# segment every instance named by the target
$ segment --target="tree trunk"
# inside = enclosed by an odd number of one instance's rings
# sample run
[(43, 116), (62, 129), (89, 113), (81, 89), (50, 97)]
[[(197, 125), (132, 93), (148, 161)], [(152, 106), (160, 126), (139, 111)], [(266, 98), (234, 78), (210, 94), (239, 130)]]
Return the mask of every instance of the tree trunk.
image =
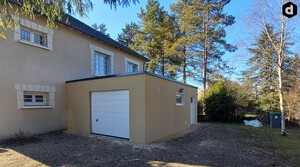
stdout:
[[(280, 103), (281, 119), (281, 135), (285, 136), (286, 135), (285, 128), (285, 115), (283, 101), (283, 97), (282, 82), (282, 64), (278, 66), (278, 75), (279, 91)], [(280, 57), (279, 58), (280, 60)]]
[(203, 65), (203, 70), (202, 68), (203, 72), (203, 94), (204, 96), (206, 92), (206, 88), (207, 76), (207, 57), (206, 44), (203, 45), (205, 45), (204, 50)]
[(165, 59), (163, 55), (162, 58), (162, 69), (161, 70), (162, 76), (165, 76)]
[(186, 78), (187, 74), (185, 73), (187, 73), (186, 69), (187, 65), (186, 60), (187, 62), (186, 57), (186, 49), (184, 45), (183, 53), (183, 57), (184, 55), (183, 60), (183, 82), (186, 83)]
[[(283, 15), (281, 15), (281, 35), (279, 51), (278, 58), (278, 74), (279, 92), (280, 102), (281, 120), (281, 135), (286, 136), (285, 125), (285, 117), (283, 97), (282, 82), (283, 78), (282, 77), (283, 66), (284, 54), (285, 53), (284, 51), (286, 44), (285, 45), (286, 35), (285, 37), (286, 29), (286, 24), (285, 19)], [(285, 0), (282, 0), (282, 4), (286, 3), (285, 2)]]
[(203, 73), (203, 96), (205, 95), (206, 91), (207, 74), (207, 56), (208, 58), (207, 51), (207, 29), (208, 29), (206, 21), (204, 21), (205, 26), (203, 27), (205, 27), (204, 30), (205, 38), (204, 36), (204, 41), (203, 56), (203, 65), (202, 69)]

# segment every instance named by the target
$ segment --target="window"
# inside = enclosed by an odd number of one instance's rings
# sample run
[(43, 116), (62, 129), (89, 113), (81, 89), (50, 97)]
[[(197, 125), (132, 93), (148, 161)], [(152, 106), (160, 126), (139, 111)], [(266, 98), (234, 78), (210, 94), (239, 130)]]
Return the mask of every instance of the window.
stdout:
[(95, 52), (94, 61), (94, 75), (98, 76), (102, 76), (111, 74), (111, 65), (110, 65), (111, 63), (110, 56), (105, 55)]
[(140, 71), (139, 70), (140, 64), (141, 63), (133, 59), (126, 57), (125, 58), (125, 72), (129, 73), (134, 72)]
[(21, 32), (21, 40), (30, 42), (31, 40), (30, 39), (31, 33), (28, 31), (24, 29), (22, 29)]
[(43, 33), (37, 32), (39, 31), (30, 30), (23, 27), (21, 27), (21, 41), (34, 44), (35, 45), (44, 46), (42, 47), (47, 47), (47, 39), (46, 37), (47, 35)]
[(177, 91), (176, 96), (176, 104), (177, 106), (181, 106), (184, 105), (184, 94), (182, 93), (178, 93)]
[(127, 72), (137, 72), (138, 70), (138, 65), (128, 62), (127, 65)]
[(44, 46), (44, 37), (42, 35), (38, 34), (34, 34), (34, 43), (40, 45)]
[(45, 92), (34, 92), (24, 91), (24, 106), (47, 106), (48, 104), (48, 97), (49, 93)]

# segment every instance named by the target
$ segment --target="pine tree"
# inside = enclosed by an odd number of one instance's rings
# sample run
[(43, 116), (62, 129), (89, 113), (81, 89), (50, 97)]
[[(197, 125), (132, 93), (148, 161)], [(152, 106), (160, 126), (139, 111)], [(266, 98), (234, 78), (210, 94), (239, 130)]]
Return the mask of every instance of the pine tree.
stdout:
[(178, 56), (179, 66), (178, 71), (182, 73), (182, 80), (185, 84), (186, 83), (187, 79), (187, 77), (195, 77), (195, 66), (196, 62), (194, 59), (192, 51), (192, 45), (191, 34), (189, 33), (185, 23), (186, 19), (182, 18), (182, 11), (190, 4), (183, 2), (171, 5), (171, 9), (173, 13), (174, 17), (175, 30), (173, 39), (172, 44), (169, 48), (168, 46), (168, 52), (172, 53)]
[(118, 39), (117, 37), (118, 42), (119, 42), (124, 45), (130, 47), (134, 46), (135, 44), (133, 40), (134, 36), (136, 33), (140, 28), (141, 27), (137, 24), (133, 22), (129, 23), (131, 24), (127, 24), (126, 23), (125, 28), (122, 29), (122, 33), (118, 35)]
[(224, 6), (228, 4), (231, 0), (180, 0), (176, 5), (180, 12), (180, 23), (182, 26), (181, 30), (184, 30), (189, 37), (187, 41), (193, 42), (192, 43), (194, 56), (198, 56), (198, 65), (202, 70), (202, 79), (204, 94), (207, 86), (207, 78), (209, 72), (210, 74), (213, 70), (222, 70), (228, 67), (222, 59), (222, 55), (224, 55), (225, 51), (235, 51), (235, 47), (227, 43), (225, 39), (226, 35), (226, 32), (224, 28), (233, 24), (234, 24), (234, 17), (226, 14), (223, 11)]
[[(276, 90), (278, 86), (276, 81), (278, 76), (275, 68), (270, 64), (274, 61), (276, 61), (276, 54), (274, 48), (272, 47), (270, 42), (269, 42), (267, 34), (263, 31), (260, 35), (258, 39), (252, 44), (253, 48), (248, 48), (249, 52), (254, 55), (248, 60), (248, 64), (250, 67), (247, 71), (243, 71), (243, 75), (246, 76), (251, 83), (256, 83), (260, 89), (260, 94), (267, 94)], [(274, 37), (275, 37), (275, 35), (273, 31), (273, 28), (269, 25), (270, 34)], [(268, 56), (271, 55), (273, 56)]]
[(176, 72), (173, 69), (172, 60), (166, 52), (166, 48), (170, 45), (169, 40), (171, 40), (173, 35), (173, 22), (171, 17), (167, 13), (160, 5), (157, 0), (149, 0), (146, 6), (146, 10), (141, 9), (141, 13), (138, 15), (141, 20), (140, 24), (141, 28), (135, 35), (133, 40), (135, 44), (133, 49), (150, 58), (150, 61), (147, 68), (148, 71), (157, 72), (163, 76), (174, 77), (176, 76)]
[(103, 24), (103, 23), (99, 25), (97, 23), (93, 23), (95, 24), (92, 24), (92, 27), (103, 34), (109, 37), (110, 36), (107, 32), (106, 34), (107, 29), (105, 24)]

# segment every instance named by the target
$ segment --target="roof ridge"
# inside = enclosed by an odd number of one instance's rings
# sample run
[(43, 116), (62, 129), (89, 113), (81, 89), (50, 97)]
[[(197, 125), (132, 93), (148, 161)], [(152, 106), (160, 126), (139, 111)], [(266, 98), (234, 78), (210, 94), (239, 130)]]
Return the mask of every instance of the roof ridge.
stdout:
[[(122, 50), (147, 61), (149, 61), (149, 59), (148, 58), (143, 56), (130, 48), (129, 47), (124, 45), (108, 36), (96, 30), (95, 29), (76, 18), (68, 14), (65, 14), (62, 18), (62, 20), (57, 20), (57, 22), (81, 32), (93, 37), (94, 37), (97, 39), (102, 41), (103, 42), (111, 45)], [(69, 23), (66, 22), (68, 19)]]

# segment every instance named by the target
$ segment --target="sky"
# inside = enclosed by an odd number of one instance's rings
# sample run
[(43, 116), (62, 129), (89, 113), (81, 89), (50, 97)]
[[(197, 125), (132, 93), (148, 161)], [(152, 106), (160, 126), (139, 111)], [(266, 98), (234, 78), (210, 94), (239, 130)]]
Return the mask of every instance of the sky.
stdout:
[[(246, 38), (247, 38), (247, 34), (244, 30), (244, 23), (245, 17), (251, 8), (252, 0), (231, 0), (231, 2), (225, 7), (224, 11), (231, 15), (235, 16), (236, 23), (232, 26), (226, 28), (227, 35), (226, 40), (231, 44), (238, 46), (238, 50), (232, 53), (227, 52), (224, 56), (224, 60), (228, 61), (228, 65), (235, 68), (235, 73), (226, 76), (233, 80), (238, 80), (240, 77), (239, 72), (246, 69), (246, 65), (247, 55), (248, 54), (243, 46), (241, 46), (241, 41)], [(93, 23), (102, 24), (100, 23), (106, 24), (107, 32), (112, 39), (117, 39), (117, 35), (121, 33), (126, 23), (135, 22), (137, 23), (139, 20), (137, 13), (139, 13), (141, 8), (145, 9), (146, 4), (148, 0), (139, 0), (140, 2), (136, 4), (132, 4), (128, 7), (118, 6), (116, 10), (108, 5), (103, 3), (103, 0), (93, 0), (95, 5), (93, 11), (87, 13), (88, 17), (82, 18), (76, 17), (88, 25), (92, 25)], [(175, 3), (179, 0), (161, 0), (160, 2), (161, 6), (164, 6), (164, 9), (170, 12), (170, 8), (169, 7), (171, 3)], [(200, 84), (190, 83), (194, 85), (198, 86)]]

